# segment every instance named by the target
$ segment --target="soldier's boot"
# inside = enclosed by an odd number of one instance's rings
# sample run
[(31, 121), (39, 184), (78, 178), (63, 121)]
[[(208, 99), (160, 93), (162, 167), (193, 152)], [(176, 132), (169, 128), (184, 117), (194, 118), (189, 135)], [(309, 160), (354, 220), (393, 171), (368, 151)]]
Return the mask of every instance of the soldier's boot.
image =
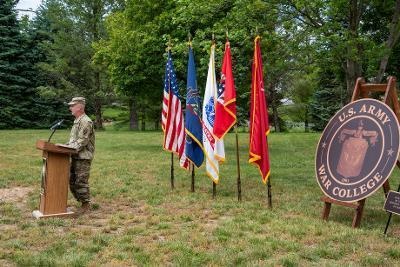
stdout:
[(79, 213), (82, 214), (87, 212), (90, 211), (90, 202), (82, 202), (82, 205), (79, 210)]

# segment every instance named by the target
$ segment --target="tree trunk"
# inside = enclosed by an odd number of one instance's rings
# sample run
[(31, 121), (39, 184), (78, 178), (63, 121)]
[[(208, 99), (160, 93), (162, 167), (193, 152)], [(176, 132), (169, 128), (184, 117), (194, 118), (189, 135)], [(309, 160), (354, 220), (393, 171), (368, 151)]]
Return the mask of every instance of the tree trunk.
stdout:
[(154, 121), (154, 129), (158, 131), (159, 130), (159, 126), (160, 122), (158, 118), (157, 120)]
[[(101, 130), (105, 129), (103, 128), (102, 109), (102, 102), (101, 98), (96, 96), (94, 101), (95, 101), (94, 105), (95, 111), (95, 117), (96, 115), (95, 122), (95, 127), (97, 130)], [(100, 92), (101, 88), (100, 81), (100, 74), (97, 70), (95, 73), (95, 84), (96, 92)]]
[(277, 105), (272, 105), (273, 116), (275, 131), (277, 132), (281, 132), (280, 122), (279, 121), (278, 110), (276, 106)]
[[(354, 88), (357, 77), (361, 77), (361, 67), (359, 63), (354, 60), (350, 59), (347, 59), (346, 70), (346, 88), (347, 86), (346, 102), (349, 102), (351, 98)], [(347, 48), (350, 49), (352, 48)]]
[[(347, 95), (346, 99), (349, 101), (351, 97), (355, 84), (357, 78), (361, 76), (362, 71), (361, 64), (358, 55), (362, 54), (362, 50), (361, 44), (357, 43), (358, 33), (358, 29), (362, 12), (363, 4), (363, 0), (351, 0), (350, 4), (349, 21), (349, 38), (347, 48), (346, 71), (346, 75)], [(351, 43), (355, 43), (355, 45), (350, 45)], [(356, 53), (353, 53), (355, 49)]]
[(381, 58), (380, 62), (380, 66), (375, 80), (376, 84), (381, 82), (385, 72), (389, 59), (389, 57), (394, 47), (398, 41), (400, 36), (400, 0), (397, 0), (396, 3), (395, 8), (392, 19), (389, 29), (389, 35), (387, 41), (386, 41), (384, 46), (386, 51), (385, 52), (384, 56)]
[(136, 107), (136, 102), (134, 98), (133, 97), (129, 99), (129, 103), (128, 103), (130, 107), (130, 122), (129, 126), (130, 130), (138, 130), (138, 117)]
[(309, 132), (309, 126), (308, 115), (309, 117), (308, 112), (308, 106), (306, 106), (305, 111), (305, 118), (304, 122), (305, 128), (305, 132)]
[(272, 101), (270, 101), (273, 114), (272, 114), (275, 131), (276, 132), (281, 132), (280, 122), (279, 121), (278, 108), (276, 96), (274, 87), (272, 85), (269, 86), (270, 100)]
[[(101, 97), (97, 96), (96, 97), (96, 93), (101, 92), (101, 85), (100, 72), (94, 67), (94, 85), (95, 93), (94, 91), (95, 98), (94, 96), (95, 119), (95, 128), (98, 130), (103, 130), (102, 107), (102, 101)], [(101, 16), (103, 7), (99, 1), (93, 1), (91, 7), (90, 18), (91, 24), (88, 26), (92, 34), (93, 41), (97, 41), (100, 40), (99, 26), (101, 23)]]
[(143, 113), (141, 120), (141, 131), (145, 131), (146, 130), (146, 126), (145, 117)]
[(96, 130), (104, 130), (103, 126), (102, 111), (102, 101), (98, 98), (96, 97), (94, 101), (95, 115), (95, 126)]

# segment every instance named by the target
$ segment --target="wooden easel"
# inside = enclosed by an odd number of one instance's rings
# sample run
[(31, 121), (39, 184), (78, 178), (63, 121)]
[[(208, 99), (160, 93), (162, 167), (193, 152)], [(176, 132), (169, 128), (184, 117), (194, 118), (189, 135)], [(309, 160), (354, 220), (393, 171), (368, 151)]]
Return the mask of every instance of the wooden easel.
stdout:
[[(362, 78), (358, 78), (352, 95), (351, 102), (353, 102), (359, 99), (371, 97), (371, 93), (384, 93), (384, 97), (381, 102), (383, 102), (392, 108), (399, 122), (400, 122), (400, 107), (398, 98), (396, 90), (396, 78), (393, 76), (389, 76), (387, 84), (369, 84), (364, 82), (366, 81)], [(321, 197), (321, 199), (324, 203), (324, 207), (322, 215), (322, 220), (328, 220), (329, 215), (332, 203), (334, 204), (352, 208), (355, 209), (355, 212), (352, 223), (352, 227), (355, 228), (359, 227), (366, 199), (362, 199), (356, 202), (352, 203), (344, 202), (332, 199), (326, 196)], [(386, 196), (390, 189), (390, 185), (388, 179), (382, 186), (386, 198)], [(400, 168), (400, 163), (397, 159), (396, 165)]]

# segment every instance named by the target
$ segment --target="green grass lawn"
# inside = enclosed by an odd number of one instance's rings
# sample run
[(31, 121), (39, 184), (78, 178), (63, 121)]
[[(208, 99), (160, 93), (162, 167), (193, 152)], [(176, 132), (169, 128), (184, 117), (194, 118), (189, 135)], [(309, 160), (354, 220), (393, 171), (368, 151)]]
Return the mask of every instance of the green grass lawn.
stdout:
[[(96, 152), (90, 179), (94, 208), (90, 213), (74, 219), (62, 219), (58, 218), (37, 220), (30, 215), (33, 210), (38, 209), (40, 185), (41, 152), (35, 148), (35, 140), (48, 138), (49, 130), (19, 130), (15, 131), (0, 131), (0, 266), (130, 266), (134, 265), (223, 266), (245, 265), (250, 266), (388, 266), (400, 265), (400, 217), (394, 214), (387, 238), (383, 234), (388, 214), (383, 210), (384, 198), (382, 189), (367, 199), (363, 218), (359, 229), (350, 228), (354, 210), (333, 205), (329, 223), (320, 220), (323, 204), (320, 200), (322, 194), (314, 175), (314, 154), (319, 137), (317, 133), (278, 134), (273, 133), (269, 135), (273, 209), (268, 209), (266, 191), (256, 167), (248, 164), (248, 133), (239, 134), (242, 187), (242, 202), (237, 202), (234, 134), (229, 134), (226, 139), (227, 162), (221, 166), (221, 175), (216, 198), (212, 199), (212, 182), (206, 177), (204, 167), (196, 170), (196, 185), (194, 193), (190, 192), (191, 174), (179, 168), (175, 157), (175, 191), (170, 188), (170, 154), (161, 149), (162, 133), (156, 132), (104, 131), (96, 134)], [(54, 135), (53, 142), (65, 142), (69, 134), (68, 130), (60, 130)], [(399, 172), (396, 168), (390, 179), (392, 188), (396, 189), (399, 183)], [(76, 208), (78, 203), (70, 196), (67, 204)], [(16, 192), (6, 198), (2, 197), (1, 192)]]

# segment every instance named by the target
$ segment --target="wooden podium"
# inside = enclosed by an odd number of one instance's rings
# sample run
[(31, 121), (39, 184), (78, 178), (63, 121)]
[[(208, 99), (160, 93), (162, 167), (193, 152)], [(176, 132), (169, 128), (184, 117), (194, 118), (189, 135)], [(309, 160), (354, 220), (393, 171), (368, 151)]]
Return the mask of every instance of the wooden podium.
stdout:
[(43, 151), (42, 155), (43, 159), (42, 174), (39, 210), (33, 211), (32, 215), (36, 218), (59, 217), (72, 215), (74, 213), (67, 209), (67, 204), (69, 183), (70, 161), (70, 155), (78, 152), (73, 149), (59, 146), (43, 140), (37, 140), (36, 144), (36, 148)]

